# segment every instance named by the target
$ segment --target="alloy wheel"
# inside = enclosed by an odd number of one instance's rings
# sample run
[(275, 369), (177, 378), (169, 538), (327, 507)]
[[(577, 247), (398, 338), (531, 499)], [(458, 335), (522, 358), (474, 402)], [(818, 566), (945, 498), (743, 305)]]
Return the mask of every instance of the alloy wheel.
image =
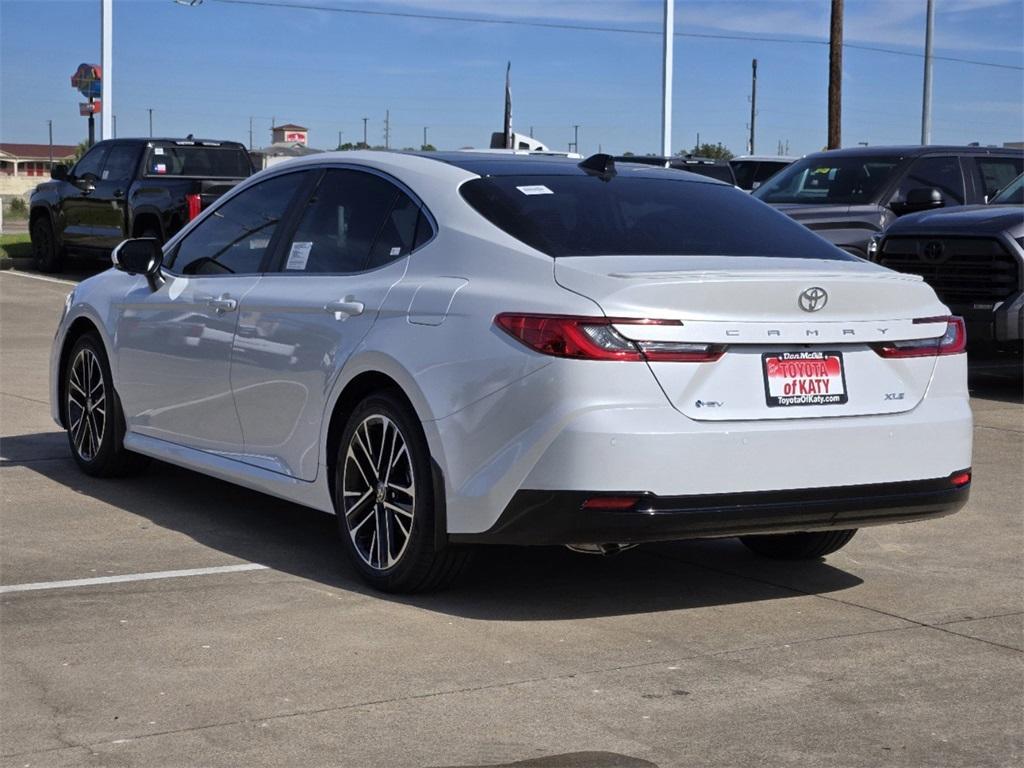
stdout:
[(409, 544), (416, 509), (415, 480), (412, 460), (406, 440), (396, 423), (383, 414), (371, 414), (362, 420), (353, 432), (346, 450), (342, 478), (342, 496), (346, 527), (356, 550), (362, 561), (375, 570), (384, 571), (398, 563)]
[(67, 383), (67, 421), (74, 449), (82, 460), (89, 462), (94, 460), (101, 447), (106, 428), (107, 416), (107, 401), (102, 369), (99, 360), (94, 352), (86, 347), (79, 351), (70, 368)]

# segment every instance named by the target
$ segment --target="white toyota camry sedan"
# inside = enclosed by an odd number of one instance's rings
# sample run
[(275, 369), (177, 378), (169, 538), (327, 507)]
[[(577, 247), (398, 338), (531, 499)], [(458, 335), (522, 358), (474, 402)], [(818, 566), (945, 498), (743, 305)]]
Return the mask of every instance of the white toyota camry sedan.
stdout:
[(816, 559), (842, 548), (861, 526), (927, 519), (956, 511), (967, 499), (971, 481), (972, 419), (967, 396), (964, 328), (923, 281), (852, 257), (740, 190), (677, 170), (619, 163), (602, 154), (587, 159), (462, 152), (424, 155), (352, 152), (317, 155), (259, 173), (216, 202), (160, 249), (153, 240), (126, 240), (114, 254), (114, 268), (82, 282), (67, 298), (51, 359), (53, 417), (67, 430), (73, 457), (84, 472), (105, 477), (131, 472), (153, 457), (337, 515), (342, 542), (366, 581), (383, 590), (412, 591), (441, 586), (458, 572), (472, 546), (484, 544), (563, 545), (600, 553), (651, 541), (736, 535), (759, 556)]

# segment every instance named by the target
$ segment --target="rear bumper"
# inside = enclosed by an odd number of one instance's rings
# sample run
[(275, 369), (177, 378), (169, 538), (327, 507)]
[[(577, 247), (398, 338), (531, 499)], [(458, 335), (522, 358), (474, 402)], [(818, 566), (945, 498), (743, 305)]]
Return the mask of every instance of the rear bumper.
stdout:
[[(525, 490), (517, 492), (494, 525), (482, 533), (449, 535), (453, 543), (544, 545), (656, 542), (683, 539), (816, 530), (845, 529), (934, 518), (954, 513), (969, 500), (970, 482), (957, 486), (952, 480), (959, 472), (946, 478), (839, 487), (666, 497), (652, 494)], [(638, 496), (636, 504), (625, 510), (589, 508), (584, 505), (592, 498)]]

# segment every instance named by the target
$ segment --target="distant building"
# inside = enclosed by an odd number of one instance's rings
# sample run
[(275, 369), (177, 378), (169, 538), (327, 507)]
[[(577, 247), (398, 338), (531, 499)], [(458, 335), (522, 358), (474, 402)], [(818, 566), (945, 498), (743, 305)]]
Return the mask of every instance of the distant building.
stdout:
[(284, 125), (274, 126), (272, 129), (272, 143), (277, 144), (291, 144), (295, 143), (304, 145), (308, 145), (308, 129), (301, 126), (289, 123)]
[[(50, 159), (50, 144), (7, 143), (0, 143), (0, 195), (24, 195), (33, 189), (39, 183), (49, 178), (51, 164)], [(56, 145), (52, 147), (53, 164), (69, 162), (73, 159), (78, 147), (74, 145)]]
[(322, 150), (315, 149), (308, 147), (308, 128), (292, 124), (275, 126), (271, 129), (272, 137), (272, 145), (250, 152), (254, 165), (257, 169), (264, 169), (281, 162), (294, 158), (322, 152)]
[(1014, 142), (1004, 142), (1003, 147), (1005, 148), (1009, 148), (1024, 149), (1024, 141), (1016, 141)]

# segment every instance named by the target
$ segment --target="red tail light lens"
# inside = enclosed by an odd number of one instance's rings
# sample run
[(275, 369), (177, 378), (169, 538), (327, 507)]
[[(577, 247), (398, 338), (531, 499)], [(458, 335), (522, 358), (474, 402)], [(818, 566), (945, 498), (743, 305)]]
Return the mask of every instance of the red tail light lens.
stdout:
[(538, 352), (556, 357), (595, 360), (670, 362), (713, 362), (725, 352), (725, 346), (684, 342), (629, 340), (615, 329), (614, 325), (682, 325), (678, 321), (524, 314), (503, 313), (495, 317), (496, 324), (515, 339)]
[(874, 345), (876, 351), (882, 358), (908, 358), (950, 355), (964, 352), (966, 348), (966, 331), (963, 317), (948, 317), (914, 319), (914, 324), (930, 324), (945, 321), (947, 324), (945, 333), (941, 336), (925, 339), (881, 343)]
[(188, 220), (190, 221), (197, 217), (201, 211), (201, 196), (198, 194), (187, 194), (185, 198), (187, 206)]
[(633, 496), (596, 496), (588, 499), (583, 503), (583, 509), (612, 510), (620, 511), (633, 508), (640, 498)]
[(951, 484), (957, 487), (962, 487), (971, 483), (972, 478), (972, 474), (970, 470), (965, 470), (963, 471), (957, 472), (950, 476), (950, 480)]

